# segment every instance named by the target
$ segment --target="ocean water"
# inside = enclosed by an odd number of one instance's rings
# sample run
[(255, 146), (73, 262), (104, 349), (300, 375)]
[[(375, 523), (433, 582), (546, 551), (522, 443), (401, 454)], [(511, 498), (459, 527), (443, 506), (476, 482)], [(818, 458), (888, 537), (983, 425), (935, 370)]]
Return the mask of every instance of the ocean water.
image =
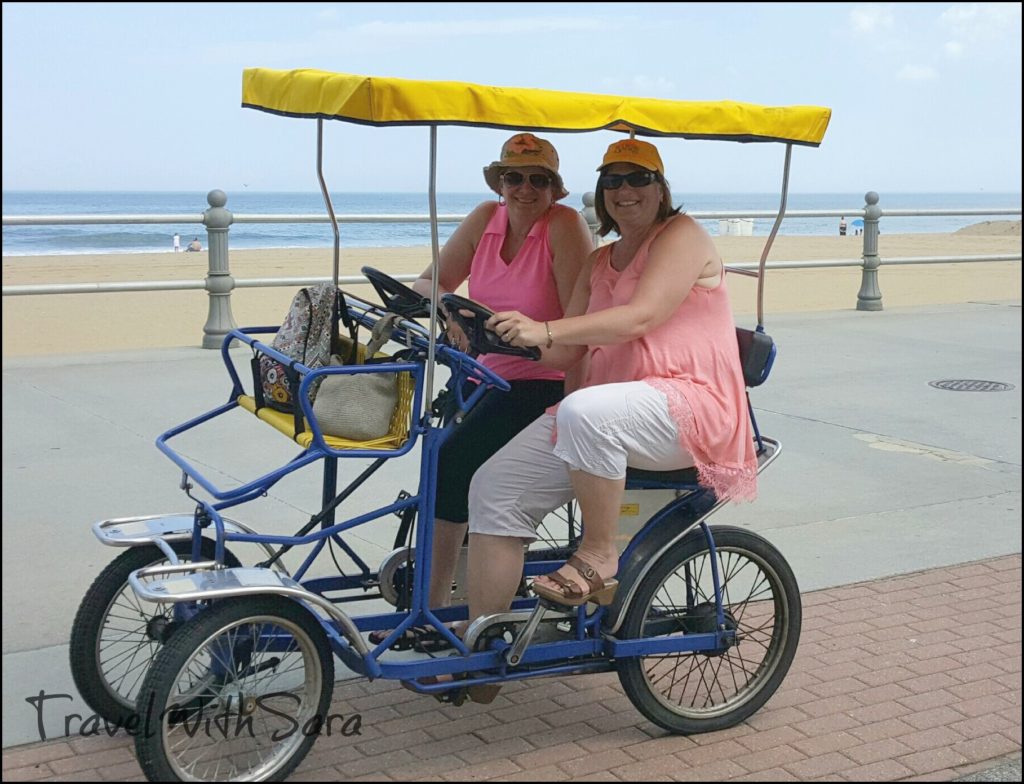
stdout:
[[(179, 232), (183, 249), (195, 235), (207, 247), (206, 231), (201, 222), (176, 224), (155, 224), (28, 226), (3, 226), (2, 256), (62, 254), (172, 252), (172, 235)], [(198, 217), (207, 206), (204, 192), (75, 192), (3, 191), (3, 215), (194, 214)], [(329, 224), (240, 224), (230, 227), (231, 249), (331, 247), (334, 238)], [(988, 193), (881, 194), (880, 207), (894, 209), (1020, 208), (1021, 195)], [(425, 223), (398, 223), (390, 224), (340, 224), (342, 247), (385, 247), (430, 245), (429, 226)], [(245, 191), (229, 194), (227, 208), (237, 214), (327, 214), (320, 193), (254, 193)], [(415, 193), (332, 193), (335, 214), (428, 214), (427, 195)], [(677, 193), (674, 203), (691, 212), (777, 210), (778, 194)], [(882, 233), (947, 233), (996, 216), (906, 217), (882, 217)], [(863, 194), (822, 193), (798, 194), (789, 194), (788, 210), (844, 210), (849, 224), (863, 207)], [(786, 217), (779, 232), (786, 235), (836, 235), (838, 218)], [(439, 214), (466, 214), (481, 201), (494, 196), (483, 193), (438, 193)], [(754, 219), (754, 235), (767, 236), (773, 222), (769, 219)], [(456, 228), (456, 224), (440, 224), (439, 233), (442, 244)], [(718, 219), (701, 221), (712, 235), (718, 234)], [(579, 209), (583, 207), (575, 194), (566, 203)]]

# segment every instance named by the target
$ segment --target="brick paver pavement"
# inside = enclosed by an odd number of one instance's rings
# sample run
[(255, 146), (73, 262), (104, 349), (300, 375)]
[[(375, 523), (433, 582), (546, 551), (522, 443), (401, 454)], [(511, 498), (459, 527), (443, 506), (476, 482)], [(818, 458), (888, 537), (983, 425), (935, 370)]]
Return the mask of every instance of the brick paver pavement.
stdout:
[[(362, 715), (361, 736), (320, 738), (292, 780), (726, 780), (949, 781), (1021, 754), (1021, 559), (1020, 554), (807, 593), (804, 597), (804, 628), (794, 666), (776, 695), (746, 723), (726, 731), (690, 737), (671, 736), (642, 718), (623, 694), (614, 673), (509, 684), (492, 704), (451, 707), (384, 682), (349, 681), (337, 684), (331, 712)], [(129, 736), (77, 737), (7, 749), (3, 754), (3, 780), (141, 780)]]

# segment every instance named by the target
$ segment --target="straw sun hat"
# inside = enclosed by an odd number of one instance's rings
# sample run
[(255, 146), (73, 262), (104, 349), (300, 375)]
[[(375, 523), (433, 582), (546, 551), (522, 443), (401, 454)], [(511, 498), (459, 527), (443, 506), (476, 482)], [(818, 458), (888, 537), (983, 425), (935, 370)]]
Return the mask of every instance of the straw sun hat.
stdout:
[(558, 172), (559, 160), (557, 152), (552, 144), (530, 133), (520, 133), (507, 140), (502, 147), (499, 160), (483, 168), (484, 178), (488, 186), (496, 193), (501, 194), (500, 176), (508, 168), (535, 166), (545, 169), (551, 174), (553, 181), (552, 188), (553, 198), (557, 200), (566, 197), (568, 193)]

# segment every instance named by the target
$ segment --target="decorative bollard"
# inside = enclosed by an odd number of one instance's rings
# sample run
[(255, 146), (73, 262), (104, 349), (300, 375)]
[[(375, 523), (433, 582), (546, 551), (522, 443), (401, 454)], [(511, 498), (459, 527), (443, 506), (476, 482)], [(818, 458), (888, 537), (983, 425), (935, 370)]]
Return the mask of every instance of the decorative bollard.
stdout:
[(230, 299), (234, 281), (229, 270), (228, 247), (228, 232), (233, 219), (232, 213), (225, 208), (227, 197), (223, 190), (215, 189), (208, 192), (207, 199), (210, 208), (203, 213), (203, 222), (207, 229), (208, 265), (208, 274), (204, 281), (209, 297), (208, 319), (203, 329), (204, 334), (202, 348), (215, 349), (220, 348), (226, 334), (237, 326), (232, 316)]
[(863, 259), (861, 288), (858, 293), (856, 309), (864, 311), (883, 311), (882, 295), (878, 285), (878, 268), (880, 264), (878, 253), (878, 222), (884, 211), (878, 206), (879, 196), (875, 191), (869, 191), (865, 196), (863, 243)]
[(600, 243), (600, 238), (598, 235), (600, 224), (597, 217), (595, 206), (595, 196), (594, 192), (585, 192), (582, 196), (584, 208), (580, 211), (591, 232), (593, 244), (596, 248)]

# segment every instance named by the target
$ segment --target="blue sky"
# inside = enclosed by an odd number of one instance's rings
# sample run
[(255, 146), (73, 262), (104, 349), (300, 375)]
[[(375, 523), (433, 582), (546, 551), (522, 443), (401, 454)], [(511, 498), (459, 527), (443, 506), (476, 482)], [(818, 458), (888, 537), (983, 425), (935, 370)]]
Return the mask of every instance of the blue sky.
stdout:
[[(832, 107), (832, 122), (821, 147), (794, 149), (793, 192), (1019, 192), (1021, 188), (1021, 4), (1004, 4), (530, 4), (275, 3), (221, 4), (48, 4), (3, 3), (3, 189), (78, 190), (315, 190), (315, 123), (240, 108), (242, 68), (315, 68), (349, 73), (692, 100), (726, 99), (770, 105), (807, 104)], [(333, 191), (425, 191), (427, 129), (371, 129), (334, 121), (326, 124), (325, 173)], [(664, 140), (660, 145), (675, 192), (768, 192), (778, 189), (783, 146)], [(439, 131), (439, 191), (485, 191), (479, 169), (496, 157), (506, 131), (444, 128)], [(603, 148), (620, 136), (607, 132), (553, 135), (570, 191), (591, 190)]]

